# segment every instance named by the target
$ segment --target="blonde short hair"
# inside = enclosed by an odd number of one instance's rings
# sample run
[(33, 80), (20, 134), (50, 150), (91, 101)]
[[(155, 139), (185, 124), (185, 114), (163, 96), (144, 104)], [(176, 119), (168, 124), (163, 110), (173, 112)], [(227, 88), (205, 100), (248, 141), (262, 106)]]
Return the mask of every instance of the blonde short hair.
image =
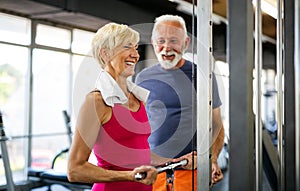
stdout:
[(94, 58), (96, 59), (103, 69), (105, 67), (105, 63), (103, 59), (101, 58), (100, 54), (100, 50), (103, 48), (107, 49), (112, 53), (115, 48), (121, 45), (124, 45), (130, 43), (136, 44), (139, 42), (140, 36), (139, 38), (139, 33), (128, 26), (123, 24), (111, 23), (109, 23), (98, 29), (92, 40), (92, 50)]

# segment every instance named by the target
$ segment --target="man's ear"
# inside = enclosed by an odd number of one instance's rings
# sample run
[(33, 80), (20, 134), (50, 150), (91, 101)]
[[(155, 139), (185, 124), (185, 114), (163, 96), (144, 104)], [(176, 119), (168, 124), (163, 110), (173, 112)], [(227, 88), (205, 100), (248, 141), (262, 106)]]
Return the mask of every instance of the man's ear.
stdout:
[(151, 42), (152, 46), (156, 46), (155, 45), (153, 38), (151, 38)]
[(187, 50), (190, 42), (190, 37), (188, 35), (185, 40), (185, 50)]

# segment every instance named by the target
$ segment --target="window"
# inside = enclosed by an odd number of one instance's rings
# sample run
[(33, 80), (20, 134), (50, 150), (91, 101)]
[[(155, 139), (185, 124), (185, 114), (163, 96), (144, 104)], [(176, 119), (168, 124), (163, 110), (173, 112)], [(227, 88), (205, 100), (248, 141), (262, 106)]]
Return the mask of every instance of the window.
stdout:
[(0, 40), (3, 41), (7, 42), (16, 43), (24, 45), (26, 45), (30, 44), (30, 29), (31, 23), (28, 19), (11, 15), (0, 13)]
[[(70, 28), (66, 28), (50, 26), (45, 23), (32, 22), (28, 19), (11, 15), (0, 13), (0, 50), (1, 54), (0, 67), (0, 109), (3, 114), (3, 118), (6, 135), (11, 138), (6, 142), (14, 181), (21, 181), (27, 179), (27, 174), (26, 169), (28, 165), (36, 168), (49, 168), (56, 153), (70, 145), (69, 139), (62, 111), (67, 110), (70, 115), (73, 110), (72, 101), (73, 86), (79, 73), (87, 75), (85, 70), (81, 70), (81, 63), (88, 63), (87, 66), (97, 67), (93, 59), (87, 55), (90, 51), (91, 40), (93, 33), (87, 31)], [(2, 159), (0, 159), (0, 185), (6, 184), (5, 173)], [(31, 40), (31, 27), (35, 29), (36, 33), (32, 34), (36, 44), (30, 44)], [(66, 167), (66, 157), (60, 160), (60, 166)], [(90, 83), (94, 79), (93, 76), (97, 76), (97, 70), (94, 70), (91, 79), (86, 81)], [(31, 155), (31, 163), (28, 164), (28, 155)], [(30, 149), (28, 143), (31, 139)]]
[[(33, 117), (32, 115), (33, 123), (33, 135), (57, 133), (58, 132), (66, 132), (65, 125), (63, 119), (62, 111), (68, 109), (68, 98), (69, 72), (68, 74), (69, 66), (69, 54), (65, 53), (51, 51), (38, 49), (34, 49), (33, 54)], [(58, 142), (55, 142), (61, 145), (64, 143), (62, 139)], [(39, 143), (37, 146), (43, 145), (43, 143)]]
[(73, 33), (72, 51), (72, 52), (82, 54), (92, 55), (91, 52), (91, 45), (92, 39), (94, 35), (94, 33), (86, 31), (75, 29), (74, 28)]
[(38, 24), (37, 27), (37, 33), (36, 38), (35, 40), (37, 44), (43, 45), (60, 48), (67, 49), (71, 48), (70, 47), (71, 39), (71, 32), (68, 30), (56, 27), (49, 26), (41, 24)]
[[(0, 50), (1, 54), (0, 65), (0, 109), (3, 115), (3, 120), (5, 128), (5, 132), (8, 137), (19, 137), (18, 139), (14, 139), (6, 142), (7, 148), (10, 155), (9, 156), (12, 170), (15, 174), (14, 180), (18, 180), (24, 178), (22, 171), (25, 166), (25, 157), (24, 153), (25, 149), (24, 144), (25, 139), (21, 137), (26, 134), (26, 115), (25, 111), (26, 107), (26, 83), (28, 68), (28, 48), (17, 46), (2, 44), (0, 42)], [(5, 178), (4, 170), (3, 165), (0, 165), (0, 184), (4, 184)]]
[(73, 79), (73, 87), (72, 96), (73, 100), (72, 101), (72, 105), (75, 117), (76, 117), (79, 111), (79, 109), (85, 98), (86, 94), (93, 90), (95, 86), (94, 86), (98, 76), (100, 70), (100, 66), (96, 61), (95, 59), (89, 56), (76, 56), (76, 54), (73, 58), (73, 65), (74, 69), (73, 74), (74, 74)]

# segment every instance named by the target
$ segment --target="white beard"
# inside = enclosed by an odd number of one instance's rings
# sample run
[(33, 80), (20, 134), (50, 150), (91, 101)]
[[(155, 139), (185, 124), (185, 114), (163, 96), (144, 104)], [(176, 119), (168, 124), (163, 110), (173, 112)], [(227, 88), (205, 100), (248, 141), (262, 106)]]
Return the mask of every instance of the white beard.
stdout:
[[(158, 53), (156, 51), (156, 55), (158, 59), (158, 60), (163, 68), (166, 69), (170, 69), (175, 67), (181, 59), (182, 57), (182, 53), (180, 54), (176, 53), (178, 52), (173, 51), (167, 52), (164, 50)], [(163, 59), (163, 55), (175, 55), (175, 58), (172, 60), (165, 60)]]

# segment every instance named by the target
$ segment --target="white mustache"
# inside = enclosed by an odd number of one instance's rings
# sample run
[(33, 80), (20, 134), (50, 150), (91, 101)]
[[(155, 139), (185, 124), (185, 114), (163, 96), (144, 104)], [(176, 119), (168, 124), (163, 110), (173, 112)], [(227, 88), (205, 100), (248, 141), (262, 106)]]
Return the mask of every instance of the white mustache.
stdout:
[(174, 55), (178, 54), (174, 51), (168, 51), (168, 52), (164, 50), (162, 51), (158, 54), (162, 56), (164, 55), (167, 56)]

